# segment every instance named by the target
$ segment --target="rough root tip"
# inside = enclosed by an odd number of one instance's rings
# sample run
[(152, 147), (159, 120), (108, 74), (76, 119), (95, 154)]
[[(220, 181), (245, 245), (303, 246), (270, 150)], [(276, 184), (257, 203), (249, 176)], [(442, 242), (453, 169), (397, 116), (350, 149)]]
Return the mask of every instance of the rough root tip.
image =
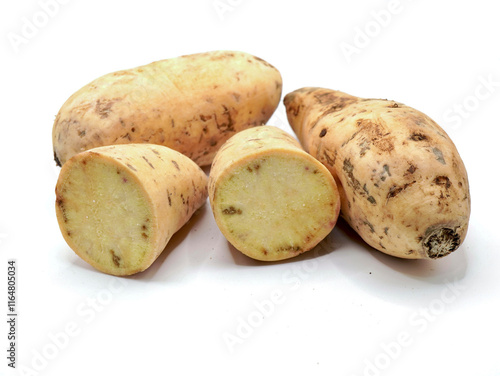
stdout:
[(456, 231), (450, 228), (438, 228), (431, 232), (423, 242), (424, 248), (427, 254), (430, 259), (435, 259), (443, 257), (451, 253), (456, 250), (459, 246), (461, 242), (460, 235), (456, 233)]

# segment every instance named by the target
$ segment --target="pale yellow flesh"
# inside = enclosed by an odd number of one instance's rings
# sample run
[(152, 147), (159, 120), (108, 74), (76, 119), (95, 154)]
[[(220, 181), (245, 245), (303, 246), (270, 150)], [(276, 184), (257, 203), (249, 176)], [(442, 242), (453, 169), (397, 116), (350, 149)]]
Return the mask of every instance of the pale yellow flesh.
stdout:
[(83, 163), (73, 163), (58, 188), (57, 212), (62, 233), (68, 243), (81, 258), (103, 272), (120, 275), (125, 275), (143, 269), (142, 264), (146, 255), (152, 253), (154, 228), (153, 208), (141, 184), (122, 166), (111, 159), (99, 158), (85, 159)]
[(255, 259), (271, 261), (289, 258), (309, 250), (328, 234), (335, 224), (338, 213), (338, 197), (332, 187), (331, 177), (319, 166), (311, 161), (288, 151), (277, 152), (275, 151), (252, 158), (248, 158), (234, 166), (217, 183), (217, 190), (214, 202), (214, 210), (219, 227), (230, 243), (242, 252)]

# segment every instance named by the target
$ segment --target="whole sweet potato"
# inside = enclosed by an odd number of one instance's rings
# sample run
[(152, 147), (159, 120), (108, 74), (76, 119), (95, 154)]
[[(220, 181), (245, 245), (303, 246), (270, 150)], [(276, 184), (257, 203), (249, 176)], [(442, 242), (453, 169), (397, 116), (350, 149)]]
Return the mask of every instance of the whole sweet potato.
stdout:
[(168, 59), (131, 69), (107, 74), (91, 82), (72, 95), (61, 108), (55, 119), (52, 135), (55, 161), (59, 166), (78, 152), (101, 146), (130, 143), (151, 143), (167, 146), (189, 157), (201, 166), (210, 164), (217, 150), (232, 134), (247, 128), (263, 124), (270, 118), (280, 101), (282, 82), (279, 71), (264, 60), (243, 52), (215, 51)]
[(385, 253), (404, 258), (440, 258), (456, 250), (464, 240), (467, 231), (470, 212), (469, 184), (466, 169), (454, 144), (445, 131), (426, 115), (412, 108), (395, 101), (376, 99), (363, 99), (337, 91), (320, 88), (302, 88), (286, 95), (284, 100), (289, 121), (305, 149), (325, 165), (337, 181), (341, 198), (341, 213), (353, 229), (371, 246)]

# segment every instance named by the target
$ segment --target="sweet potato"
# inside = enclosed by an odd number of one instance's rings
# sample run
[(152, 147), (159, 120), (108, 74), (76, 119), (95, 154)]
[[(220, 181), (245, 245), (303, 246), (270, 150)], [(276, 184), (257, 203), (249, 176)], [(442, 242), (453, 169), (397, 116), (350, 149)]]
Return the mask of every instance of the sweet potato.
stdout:
[(334, 179), (326, 168), (304, 151), (292, 136), (275, 127), (264, 126), (245, 130), (231, 137), (222, 147), (216, 155), (209, 175), (209, 197), (215, 220), (222, 233), (234, 247), (251, 258), (264, 261), (272, 261), (290, 258), (312, 249), (316, 245), (332, 230), (338, 217), (340, 209), (340, 200)]
[(425, 114), (396, 101), (376, 99), (363, 99), (337, 91), (320, 88), (302, 88), (286, 95), (284, 99), (289, 122), (305, 149), (328, 168), (337, 182), (341, 198), (341, 214), (353, 229), (371, 246), (382, 252), (395, 256), (414, 259), (425, 258), (436, 259), (447, 255), (459, 247), (466, 235), (470, 213), (469, 185), (466, 169), (454, 144), (444, 130)]
[(217, 150), (232, 134), (250, 127), (264, 124), (270, 117), (280, 102), (282, 81), (279, 71), (264, 60), (243, 52), (215, 51), (168, 59), (131, 69), (107, 74), (91, 82), (72, 95), (64, 104), (57, 115), (53, 126), (52, 139), (56, 163), (60, 165), (78, 152), (105, 145), (132, 143), (150, 143), (164, 145), (180, 152), (189, 157), (201, 166), (210, 164)]
[(100, 271), (115, 275), (130, 275), (144, 270), (149, 267), (161, 253), (172, 235), (186, 223), (195, 211), (205, 203), (207, 196), (207, 176), (195, 163), (185, 156), (164, 146), (143, 144), (129, 144), (100, 147), (77, 154), (64, 164), (61, 170), (56, 187), (56, 213), (60, 229), (65, 240), (77, 255)]

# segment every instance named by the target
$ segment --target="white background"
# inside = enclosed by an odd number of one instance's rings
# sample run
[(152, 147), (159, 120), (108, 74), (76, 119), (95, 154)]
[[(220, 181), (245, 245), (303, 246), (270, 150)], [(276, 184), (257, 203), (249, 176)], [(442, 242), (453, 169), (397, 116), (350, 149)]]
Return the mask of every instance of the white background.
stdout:
[[(500, 375), (499, 345), (500, 331), (500, 242), (498, 238), (498, 173), (500, 78), (500, 24), (494, 0), (458, 1), (274, 1), (255, 0), (133, 1), (61, 0), (57, 7), (43, 7), (50, 0), (3, 1), (0, 10), (1, 85), (0, 286), (3, 317), (0, 334), (0, 375), (180, 375), (206, 373), (221, 375), (279, 374), (338, 375)], [(439, 261), (403, 261), (370, 249), (342, 222), (315, 250), (287, 262), (265, 264), (248, 259), (229, 246), (215, 224), (208, 204), (175, 236), (151, 269), (127, 279), (96, 273), (69, 249), (59, 232), (54, 211), (54, 189), (58, 172), (52, 158), (51, 131), (54, 118), (63, 102), (76, 90), (100, 75), (166, 58), (216, 49), (242, 50), (263, 58), (281, 70), (284, 94), (303, 86), (323, 86), (363, 97), (377, 97), (397, 100), (423, 111), (436, 120), (454, 140), (468, 169), (473, 209), (468, 236), (459, 250)], [(11, 257), (18, 261), (17, 371), (7, 368), (7, 260)], [(282, 103), (269, 123), (289, 131)]]

